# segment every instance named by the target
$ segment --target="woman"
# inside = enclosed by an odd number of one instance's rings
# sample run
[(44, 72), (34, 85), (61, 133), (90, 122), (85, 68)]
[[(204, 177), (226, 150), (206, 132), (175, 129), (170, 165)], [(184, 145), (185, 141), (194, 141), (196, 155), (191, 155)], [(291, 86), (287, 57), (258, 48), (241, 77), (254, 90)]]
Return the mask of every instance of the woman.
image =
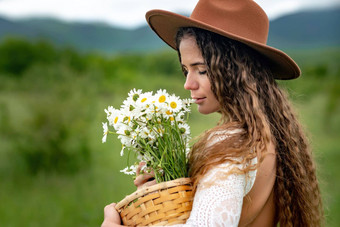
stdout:
[[(280, 226), (320, 226), (322, 221), (322, 210), (320, 193), (310, 149), (307, 141), (285, 95), (277, 85), (275, 79), (294, 79), (300, 75), (300, 70), (294, 61), (284, 53), (266, 45), (268, 30), (268, 18), (256, 3), (250, 0), (200, 0), (189, 18), (165, 11), (159, 10), (149, 11), (146, 16), (150, 26), (165, 42), (178, 51), (180, 61), (186, 80), (184, 88), (190, 91), (200, 113), (205, 114), (218, 112), (222, 115), (218, 126), (204, 133), (198, 142), (194, 145), (190, 154), (190, 176), (194, 183), (195, 194), (192, 212), (185, 226), (276, 226), (279, 222)], [(116, 226), (121, 223), (113, 203), (104, 208), (105, 219), (102, 226)], [(141, 188), (153, 176), (147, 175), (139, 175), (134, 183)]]

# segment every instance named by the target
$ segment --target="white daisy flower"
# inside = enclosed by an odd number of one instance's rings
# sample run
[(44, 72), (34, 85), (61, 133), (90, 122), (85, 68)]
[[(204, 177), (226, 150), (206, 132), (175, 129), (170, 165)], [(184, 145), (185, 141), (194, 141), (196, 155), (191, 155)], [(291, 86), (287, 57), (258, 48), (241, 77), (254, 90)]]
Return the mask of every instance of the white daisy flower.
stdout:
[(136, 102), (141, 94), (142, 94), (142, 90), (140, 89), (136, 90), (135, 88), (131, 90), (128, 94), (128, 100), (130, 97), (131, 101)]
[(181, 134), (184, 135), (190, 135), (190, 129), (189, 125), (185, 123), (180, 123), (182, 124), (178, 124), (178, 128), (179, 128)]
[(121, 109), (124, 109), (130, 111), (134, 111), (132, 110), (136, 109), (136, 102), (132, 101), (132, 99), (128, 98), (129, 99), (124, 100), (122, 106), (121, 104)]
[(121, 112), (119, 110), (112, 108), (113, 109), (104, 110), (107, 111), (108, 117), (107, 115), (107, 119), (108, 121), (110, 126), (113, 126), (116, 130), (117, 125), (121, 123), (122, 118), (121, 117)]
[(125, 135), (118, 135), (118, 139), (121, 141), (122, 145), (126, 146), (127, 147), (131, 147), (132, 145), (132, 141), (130, 137)]
[(176, 121), (179, 123), (183, 123), (185, 120), (185, 113), (183, 112), (178, 112), (176, 116), (175, 117)]
[(190, 107), (194, 102), (194, 99), (183, 99), (182, 101), (183, 105), (183, 109), (185, 112), (189, 112), (189, 114), (191, 110)]
[(126, 146), (129, 147), (133, 145), (133, 140), (131, 136), (131, 133), (132, 129), (128, 126), (124, 124), (120, 124), (118, 130), (117, 129), (117, 134), (119, 134), (118, 139), (120, 139), (121, 143)]
[(136, 102), (137, 102), (137, 105), (139, 105), (145, 108), (145, 106), (149, 104), (149, 106), (152, 102), (152, 92), (144, 92), (146, 93), (142, 93), (139, 97)]
[(159, 89), (155, 95), (155, 99), (156, 103), (164, 103), (168, 101), (167, 98), (168, 100), (169, 94), (165, 91), (167, 90), (164, 90), (160, 89), (160, 91)]
[(116, 109), (111, 106), (108, 106), (108, 108), (104, 110), (106, 112), (107, 116), (111, 115)]
[(125, 109), (121, 109), (121, 113), (118, 120), (120, 121), (120, 123), (119, 127), (125, 127), (120, 125), (125, 125), (131, 128), (132, 128), (134, 124), (135, 114)]
[(171, 118), (169, 117), (174, 117), (174, 115), (172, 111), (168, 109), (170, 108), (167, 107), (166, 109), (162, 114), (162, 118), (167, 119)]
[(128, 125), (124, 124), (120, 124), (118, 130), (117, 129), (117, 134), (126, 136), (130, 136), (132, 130)]
[(121, 106), (121, 110), (124, 110), (124, 112), (133, 112), (134, 115), (137, 115), (139, 111), (138, 112), (138, 108), (137, 101), (141, 94), (142, 94), (142, 90), (140, 89), (138, 90), (134, 89), (129, 92), (129, 95), (126, 100), (124, 100), (122, 105)]
[(168, 110), (173, 111), (171, 112), (175, 113), (181, 110), (183, 106), (183, 105), (180, 99), (174, 95), (173, 95), (169, 97), (168, 106)]
[(148, 138), (151, 134), (151, 132), (147, 127), (143, 127), (140, 131), (139, 136), (144, 139)]
[(137, 167), (134, 165), (133, 165), (129, 167), (124, 168), (126, 169), (120, 170), (120, 172), (121, 172), (128, 175), (135, 175), (136, 173)]

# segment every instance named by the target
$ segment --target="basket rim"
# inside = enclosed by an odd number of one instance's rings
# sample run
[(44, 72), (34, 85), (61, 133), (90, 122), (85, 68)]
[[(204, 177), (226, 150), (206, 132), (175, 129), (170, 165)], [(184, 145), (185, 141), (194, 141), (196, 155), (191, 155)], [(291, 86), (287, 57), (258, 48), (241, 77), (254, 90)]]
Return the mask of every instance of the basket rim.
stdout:
[(166, 188), (178, 186), (178, 185), (189, 184), (192, 182), (190, 178), (180, 178), (170, 181), (162, 182), (155, 185), (149, 186), (138, 190), (129, 195), (128, 195), (122, 200), (116, 204), (115, 208), (118, 210), (120, 209), (134, 200), (146, 194), (159, 190)]

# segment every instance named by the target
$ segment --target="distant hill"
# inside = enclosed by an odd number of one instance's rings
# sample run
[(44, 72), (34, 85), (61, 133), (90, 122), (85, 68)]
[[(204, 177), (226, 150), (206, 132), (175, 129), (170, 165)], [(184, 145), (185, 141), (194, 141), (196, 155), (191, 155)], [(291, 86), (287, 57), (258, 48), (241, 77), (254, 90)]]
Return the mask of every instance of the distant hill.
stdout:
[[(166, 46), (151, 30), (147, 25), (133, 30), (112, 27), (106, 24), (92, 23), (69, 23), (51, 19), (36, 19), (12, 20), (0, 18), (0, 41), (10, 36), (23, 37), (33, 40), (42, 39), (46, 39), (59, 46), (72, 46), (82, 51), (96, 51), (110, 54), (112, 53), (132, 51), (144, 51), (155, 50)], [(284, 16), (270, 22), (270, 30), (268, 44), (281, 49), (311, 48), (335, 46), (340, 46), (340, 8), (326, 10), (301, 12)]]
[(327, 47), (334, 46), (340, 46), (340, 8), (326, 10), (301, 12), (284, 16), (270, 22), (270, 28), (268, 44), (282, 49), (303, 48)]
[(15, 20), (11, 20), (0, 18), (0, 41), (5, 39), (8, 37), (23, 37), (31, 40), (46, 39), (59, 46), (71, 46), (82, 51), (96, 51), (108, 53), (131, 51), (142, 51), (158, 49), (163, 46), (165, 46), (159, 38), (155, 36), (149, 27), (145, 26), (132, 30), (112, 27), (106, 24), (92, 23), (68, 23), (52, 19), (37, 19)]

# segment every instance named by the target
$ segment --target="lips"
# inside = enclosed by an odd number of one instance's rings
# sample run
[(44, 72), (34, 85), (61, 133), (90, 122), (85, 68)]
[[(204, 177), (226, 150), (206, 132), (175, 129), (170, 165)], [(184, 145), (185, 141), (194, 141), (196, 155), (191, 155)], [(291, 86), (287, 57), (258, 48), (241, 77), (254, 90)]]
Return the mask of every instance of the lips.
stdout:
[(203, 102), (206, 98), (207, 97), (192, 97), (192, 99), (194, 99), (196, 104), (199, 104)]

